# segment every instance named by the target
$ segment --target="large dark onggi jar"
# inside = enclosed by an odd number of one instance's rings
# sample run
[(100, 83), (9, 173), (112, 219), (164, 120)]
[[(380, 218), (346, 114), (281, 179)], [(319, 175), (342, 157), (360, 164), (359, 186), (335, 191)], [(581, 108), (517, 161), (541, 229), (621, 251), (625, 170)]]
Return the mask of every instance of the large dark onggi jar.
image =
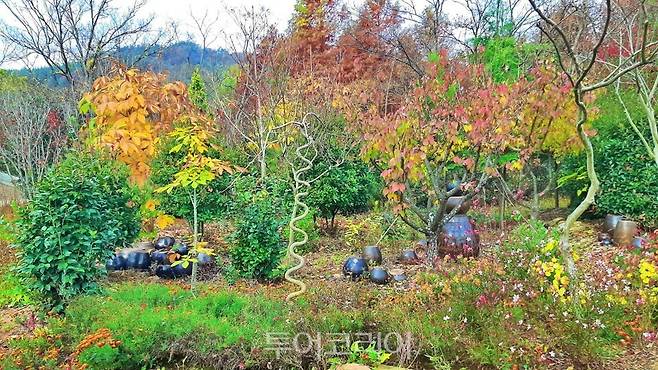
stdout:
[(480, 243), (480, 239), (474, 223), (467, 215), (454, 215), (451, 219), (443, 225), (441, 234), (439, 238), (439, 253), (442, 255), (449, 255), (453, 257), (460, 255), (467, 257), (476, 257), (479, 255)]

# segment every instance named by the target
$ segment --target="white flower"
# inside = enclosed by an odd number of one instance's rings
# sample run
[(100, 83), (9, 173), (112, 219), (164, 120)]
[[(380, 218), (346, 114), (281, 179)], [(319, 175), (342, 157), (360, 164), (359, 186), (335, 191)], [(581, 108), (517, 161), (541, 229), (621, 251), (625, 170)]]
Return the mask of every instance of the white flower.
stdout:
[(450, 319), (450, 317), (446, 315), (446, 316), (443, 317), (443, 320), (446, 321)]

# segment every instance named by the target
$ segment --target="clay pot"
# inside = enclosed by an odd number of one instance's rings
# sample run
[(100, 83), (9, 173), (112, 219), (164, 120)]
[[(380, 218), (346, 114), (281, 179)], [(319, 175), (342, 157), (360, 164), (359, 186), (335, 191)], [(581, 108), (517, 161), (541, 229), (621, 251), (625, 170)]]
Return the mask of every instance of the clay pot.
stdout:
[(370, 265), (380, 265), (382, 262), (382, 254), (380, 248), (377, 246), (367, 246), (365, 247), (364, 247), (362, 255), (366, 260), (369, 266)]
[(184, 243), (180, 242), (178, 243), (176, 243), (172, 248), (172, 250), (181, 255), (187, 255), (189, 251), (189, 247)]
[(403, 269), (392, 269), (390, 272), (390, 274), (395, 282), (401, 282), (405, 280), (406, 280), (407, 277)]
[(115, 271), (122, 270), (126, 269), (126, 261), (122, 256), (116, 255), (112, 257), (106, 262), (106, 269), (109, 271)]
[(126, 268), (140, 269), (143, 270), (150, 268), (151, 260), (150, 255), (147, 251), (138, 249), (127, 249), (120, 252), (120, 254), (126, 261)]
[(352, 256), (348, 258), (345, 262), (343, 266), (343, 275), (348, 276), (353, 280), (358, 279), (363, 273), (368, 271), (368, 267), (367, 262), (365, 258)]
[(173, 237), (169, 236), (165, 236), (157, 239), (155, 243), (155, 248), (160, 249), (166, 249), (170, 248), (175, 244), (175, 240)]
[(187, 263), (187, 267), (183, 267), (183, 263), (181, 263), (171, 267), (175, 278), (185, 277), (186, 276), (190, 276), (192, 272), (192, 263)]
[(632, 246), (636, 248), (641, 249), (647, 244), (647, 240), (644, 238), (639, 236), (635, 236), (637, 237), (634, 237), (631, 243)]
[(465, 214), (470, 208), (470, 202), (466, 201), (466, 196), (450, 196), (446, 201), (446, 212), (449, 213), (458, 206), (459, 208), (456, 214)]
[(403, 250), (400, 256), (400, 262), (406, 264), (417, 264), (419, 261), (418, 255), (417, 255), (416, 251), (415, 251), (411, 249), (405, 249), (407, 250)]
[(624, 219), (618, 221), (615, 227), (614, 232), (614, 236), (613, 238), (616, 245), (621, 246), (628, 246), (632, 244), (633, 239), (636, 235), (638, 230), (638, 226), (636, 222), (629, 220), (622, 220)]
[[(460, 187), (461, 183), (459, 181), (455, 180), (454, 180), (447, 184), (446, 189), (449, 192), (456, 188)], [(461, 189), (457, 189), (453, 195), (454, 196), (460, 196), (463, 194), (462, 193)]]
[(212, 257), (207, 254), (203, 253), (199, 253), (196, 258), (197, 258), (197, 262), (199, 266), (203, 266), (212, 264), (214, 260), (213, 259)]
[(168, 256), (168, 252), (163, 250), (155, 250), (151, 252), (151, 260), (155, 262), (157, 264), (169, 264), (170, 262)]
[(449, 255), (453, 257), (460, 255), (467, 257), (476, 257), (479, 255), (480, 243), (479, 235), (475, 228), (474, 222), (467, 215), (455, 215), (442, 226), (442, 231), (439, 240), (439, 253), (442, 255)]
[(613, 233), (618, 222), (623, 219), (623, 216), (619, 215), (617, 215), (607, 214), (605, 218), (605, 227), (604, 225), (605, 230), (608, 234), (612, 234)]
[(388, 272), (383, 267), (377, 266), (372, 269), (369, 274), (370, 280), (374, 283), (383, 285), (384, 284), (388, 283), (390, 279), (390, 276)]
[(173, 268), (169, 265), (160, 265), (156, 267), (155, 272), (156, 276), (157, 276), (164, 279), (172, 279), (176, 276), (174, 276)]

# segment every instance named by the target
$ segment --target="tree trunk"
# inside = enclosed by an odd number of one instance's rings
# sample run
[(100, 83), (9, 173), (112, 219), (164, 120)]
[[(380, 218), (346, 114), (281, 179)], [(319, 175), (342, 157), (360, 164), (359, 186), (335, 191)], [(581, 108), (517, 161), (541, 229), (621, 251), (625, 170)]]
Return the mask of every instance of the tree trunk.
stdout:
[(531, 220), (537, 220), (539, 215), (539, 199), (537, 179), (535, 174), (533, 172), (531, 168), (529, 171), (532, 183), (532, 198), (530, 210), (530, 214)]
[(500, 230), (503, 230), (505, 225), (504, 219), (505, 215), (505, 195), (504, 186), (502, 183), (503, 179), (500, 179), (500, 182), (498, 183), (499, 201), (499, 215), (500, 219), (499, 222), (499, 226)]
[(261, 150), (259, 161), (259, 165), (260, 179), (261, 181), (265, 179), (267, 170), (266, 157), (266, 149), (264, 146)]
[(559, 188), (558, 184), (559, 172), (559, 166), (557, 160), (553, 159), (554, 169), (555, 173), (554, 180), (554, 184), (555, 188), (554, 193), (554, 204), (556, 209), (559, 209), (560, 207)]
[(336, 229), (335, 222), (336, 213), (334, 213), (332, 214), (330, 230), (331, 235), (335, 236), (337, 231)]
[(427, 256), (427, 261), (430, 265), (434, 266), (435, 262), (439, 255), (439, 243), (438, 238), (440, 234), (432, 232), (427, 234), (426, 232), (425, 237), (427, 241), (427, 248), (426, 252)]
[(582, 101), (579, 105), (580, 109), (580, 115), (577, 130), (580, 139), (584, 144), (586, 155), (587, 172), (590, 183), (586, 196), (580, 204), (570, 213), (565, 221), (562, 225), (560, 232), (560, 240), (559, 245), (560, 251), (566, 266), (566, 271), (569, 275), (571, 290), (576, 297), (578, 294), (578, 273), (573, 256), (570, 240), (570, 230), (573, 225), (587, 209), (591, 206), (600, 187), (599, 180), (594, 167), (594, 153), (591, 141), (584, 131), (584, 124), (587, 120), (587, 111)]
[[(195, 258), (197, 253), (196, 249), (198, 242), (198, 202), (197, 191), (193, 188), (192, 200), (193, 210), (193, 245), (189, 252), (191, 253), (193, 258)], [(196, 262), (192, 262), (191, 286), (191, 290), (194, 292), (195, 287), (197, 278), (197, 274), (198, 266)]]

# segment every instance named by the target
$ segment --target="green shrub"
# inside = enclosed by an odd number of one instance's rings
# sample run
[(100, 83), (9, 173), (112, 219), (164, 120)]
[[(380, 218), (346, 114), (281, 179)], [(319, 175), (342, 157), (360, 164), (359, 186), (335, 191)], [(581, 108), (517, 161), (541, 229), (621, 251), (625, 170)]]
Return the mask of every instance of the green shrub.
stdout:
[(625, 134), (598, 140), (596, 144), (597, 156), (596, 166), (601, 183), (601, 190), (596, 199), (597, 210), (602, 214), (610, 213), (623, 215), (642, 222), (646, 225), (655, 226), (658, 222), (658, 171), (658, 166), (651, 160), (638, 139), (629, 132)]
[(280, 215), (284, 218), (288, 216), (292, 208), (293, 200), (293, 193), (288, 179), (280, 177), (272, 176), (262, 179), (252, 174), (243, 174), (234, 180), (232, 190), (232, 200), (230, 212), (232, 215), (239, 218), (246, 208), (250, 206), (256, 201), (266, 197), (268, 201), (277, 212)]
[[(326, 226), (331, 230), (333, 229), (335, 216), (339, 214), (348, 215), (368, 210), (381, 190), (382, 186), (378, 176), (364, 163), (360, 161), (348, 161), (337, 167), (330, 169), (313, 184), (308, 197), (309, 206), (318, 210), (318, 215), (325, 219)], [(315, 165), (309, 176), (311, 178), (318, 176), (327, 170), (327, 164), (321, 163)]]
[[(595, 211), (599, 216), (608, 213), (619, 214), (640, 221), (647, 226), (658, 226), (658, 204), (655, 200), (658, 195), (658, 167), (648, 155), (640, 139), (627, 122), (625, 114), (613, 91), (607, 91), (596, 100), (598, 111), (592, 124), (598, 133), (592, 139), (595, 156), (595, 168), (600, 181), (601, 188), (595, 200)], [(562, 180), (566, 180), (560, 189), (572, 198), (571, 206), (574, 207), (583, 199), (589, 183), (586, 172), (584, 153), (565, 158), (560, 167)], [(645, 137), (649, 137), (646, 117), (636, 92), (629, 90), (621, 93), (632, 117), (640, 129), (646, 130)]]
[(82, 351), (78, 357), (78, 361), (83, 364), (85, 364), (92, 369), (105, 369), (109, 370), (116, 369), (121, 369), (120, 365), (121, 363), (121, 354), (119, 348), (113, 348), (107, 344), (102, 346), (92, 346)]
[[(601, 188), (595, 200), (597, 214), (603, 215), (609, 213), (622, 215), (639, 221), (649, 226), (655, 226), (658, 222), (658, 190), (658, 167), (649, 157), (636, 135), (628, 130), (620, 130), (617, 134), (608, 136), (597, 136), (592, 140), (595, 152), (595, 168), (600, 181)], [(573, 180), (564, 188), (572, 196), (572, 205), (576, 205), (584, 196), (583, 192), (578, 189), (584, 189), (589, 185), (589, 181), (584, 173), (580, 176), (573, 176)], [(567, 159), (562, 168), (563, 175), (584, 172), (584, 157), (580, 155)]]
[(243, 277), (249, 278), (264, 279), (270, 278), (273, 271), (277, 268), (285, 250), (280, 229), (285, 222), (269, 198), (264, 198), (256, 201), (245, 209), (238, 219), (235, 232), (231, 237), (235, 244), (230, 251), (231, 264), (239, 273)]
[(37, 187), (34, 197), (27, 207), (21, 211), (21, 216), (17, 222), (18, 234), (16, 242), (21, 259), (17, 270), (24, 275), (28, 286), (44, 296), (47, 305), (60, 307), (66, 300), (76, 295), (97, 291), (96, 279), (105, 273), (104, 264), (116, 247), (132, 241), (139, 231), (138, 207), (131, 206), (132, 200), (131, 189), (128, 183), (128, 169), (124, 165), (89, 154), (76, 153), (69, 156), (51, 171)]

